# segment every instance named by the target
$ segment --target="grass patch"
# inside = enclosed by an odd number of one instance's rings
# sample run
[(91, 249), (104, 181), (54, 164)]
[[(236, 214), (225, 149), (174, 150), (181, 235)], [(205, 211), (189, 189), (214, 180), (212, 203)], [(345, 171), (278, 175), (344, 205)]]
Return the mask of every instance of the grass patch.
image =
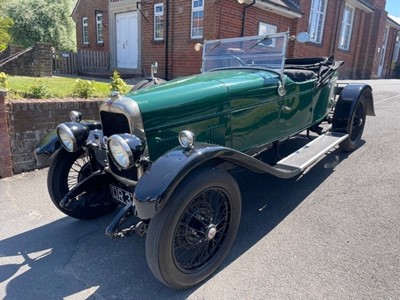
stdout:
[[(61, 77), (42, 77), (38, 78), (22, 76), (8, 76), (8, 93), (10, 98), (26, 98), (35, 82), (39, 81), (45, 88), (48, 98), (60, 98), (77, 97), (74, 93), (74, 85), (77, 78)], [(104, 98), (108, 96), (110, 92), (109, 83), (111, 79), (107, 82), (93, 81), (94, 90), (93, 97)]]

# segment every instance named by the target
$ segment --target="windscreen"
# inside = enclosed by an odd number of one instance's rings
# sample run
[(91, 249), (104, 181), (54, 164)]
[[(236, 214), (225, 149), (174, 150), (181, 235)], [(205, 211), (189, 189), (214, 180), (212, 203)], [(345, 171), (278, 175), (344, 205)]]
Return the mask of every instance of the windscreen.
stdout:
[(203, 57), (202, 72), (205, 72), (217, 69), (224, 68), (258, 67), (270, 69), (282, 74), (284, 66), (286, 49), (288, 37), (288, 33), (280, 33), (263, 36), (258, 36), (238, 38), (207, 41), (204, 43), (203, 52)]

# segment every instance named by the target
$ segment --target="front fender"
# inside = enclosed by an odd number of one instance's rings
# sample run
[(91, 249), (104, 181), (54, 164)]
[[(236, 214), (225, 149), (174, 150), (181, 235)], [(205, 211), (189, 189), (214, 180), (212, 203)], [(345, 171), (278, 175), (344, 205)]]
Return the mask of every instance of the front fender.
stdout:
[(34, 150), (34, 155), (36, 162), (38, 168), (44, 168), (49, 166), (51, 162), (50, 156), (51, 157), (61, 146), (61, 144), (56, 133), (56, 130), (52, 130), (42, 139)]
[[(198, 143), (194, 148), (188, 151), (180, 147), (175, 148), (157, 159), (152, 165), (149, 170), (145, 172), (136, 185), (134, 195), (134, 202), (138, 216), (142, 219), (147, 219), (151, 218), (165, 205), (165, 201), (168, 197), (187, 174), (197, 166), (216, 156), (216, 152), (223, 147), (213, 146), (211, 151), (207, 151), (207, 146), (200, 147)], [(206, 151), (199, 151), (201, 149)]]
[(358, 102), (361, 101), (366, 111), (366, 115), (371, 116), (375, 116), (373, 100), (372, 89), (370, 85), (364, 84), (347, 84), (343, 89), (336, 104), (333, 118), (332, 131), (337, 132), (348, 133), (350, 129), (350, 124), (349, 120), (350, 120), (353, 114)]
[(142, 219), (150, 219), (160, 211), (167, 202), (176, 188), (181, 182), (191, 171), (200, 166), (213, 161), (213, 167), (225, 162), (229, 162), (236, 165), (258, 173), (268, 173), (280, 178), (290, 178), (297, 175), (302, 171), (299, 169), (286, 169), (274, 167), (244, 153), (228, 148), (221, 146), (203, 143), (196, 143), (192, 150), (186, 150), (181, 147), (175, 148), (158, 158), (149, 169), (145, 172), (136, 185), (134, 195), (134, 203), (138, 217)]
[[(34, 155), (38, 168), (44, 168), (49, 166), (52, 160), (54, 154), (61, 146), (60, 142), (57, 135), (56, 130), (52, 130), (42, 139), (40, 140), (39, 144), (35, 147), (34, 151)], [(82, 121), (81, 123), (89, 128), (89, 130), (101, 130), (101, 124), (99, 121), (95, 121), (89, 120), (91, 121)]]

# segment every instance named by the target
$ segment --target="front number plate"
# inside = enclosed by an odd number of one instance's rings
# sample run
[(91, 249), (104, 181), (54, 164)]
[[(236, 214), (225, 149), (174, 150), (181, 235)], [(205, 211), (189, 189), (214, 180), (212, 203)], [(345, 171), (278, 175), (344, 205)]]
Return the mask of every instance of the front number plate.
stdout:
[(125, 204), (132, 203), (133, 199), (133, 195), (132, 193), (111, 184), (110, 185), (112, 198), (120, 202)]

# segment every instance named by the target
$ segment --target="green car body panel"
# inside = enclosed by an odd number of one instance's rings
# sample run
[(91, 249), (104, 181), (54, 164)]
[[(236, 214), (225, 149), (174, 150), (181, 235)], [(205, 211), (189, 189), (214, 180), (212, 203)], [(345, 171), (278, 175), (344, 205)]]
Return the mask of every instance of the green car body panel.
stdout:
[[(81, 113), (71, 112), (71, 122), (60, 123), (56, 132), (63, 149), (57, 152), (49, 170), (48, 189), (53, 202), (64, 214), (81, 219), (96, 218), (108, 213), (118, 205), (125, 206), (115, 215), (105, 233), (112, 238), (121, 238), (135, 233), (146, 238), (146, 257), (151, 271), (162, 282), (174, 288), (189, 288), (206, 279), (217, 269), (233, 244), (240, 221), (241, 207), (241, 189), (230, 172), (234, 168), (242, 168), (255, 173), (268, 174), (283, 179), (295, 178), (338, 146), (349, 153), (361, 145), (366, 116), (374, 115), (372, 88), (366, 84), (337, 85), (337, 69), (344, 63), (332, 57), (291, 59), (285, 59), (286, 47), (292, 39), (288, 32), (269, 35), (207, 41), (203, 45), (202, 74), (180, 78), (161, 84), (154, 76), (158, 64), (152, 64), (152, 79), (138, 84), (139, 88), (125, 95), (114, 93), (100, 107), (101, 123), (81, 121)], [(307, 130), (308, 143), (285, 157), (280, 156), (279, 145), (304, 131)], [(264, 162), (259, 154), (273, 147), (276, 155), (273, 162)]]
[(149, 150), (150, 159), (153, 161), (170, 149), (178, 145), (178, 133), (183, 130), (189, 130), (195, 133), (197, 141), (226, 146), (244, 152), (260, 145), (280, 139), (284, 139), (297, 133), (324, 118), (328, 112), (326, 103), (319, 103), (319, 101), (329, 101), (327, 95), (331, 90), (328, 85), (320, 89), (316, 89), (316, 80), (312, 80), (296, 83), (284, 75), (284, 81), (286, 93), (283, 97), (279, 96), (277, 91), (281, 77), (277, 73), (265, 70), (254, 69), (215, 71), (178, 79), (126, 95), (137, 102), (141, 112)]

